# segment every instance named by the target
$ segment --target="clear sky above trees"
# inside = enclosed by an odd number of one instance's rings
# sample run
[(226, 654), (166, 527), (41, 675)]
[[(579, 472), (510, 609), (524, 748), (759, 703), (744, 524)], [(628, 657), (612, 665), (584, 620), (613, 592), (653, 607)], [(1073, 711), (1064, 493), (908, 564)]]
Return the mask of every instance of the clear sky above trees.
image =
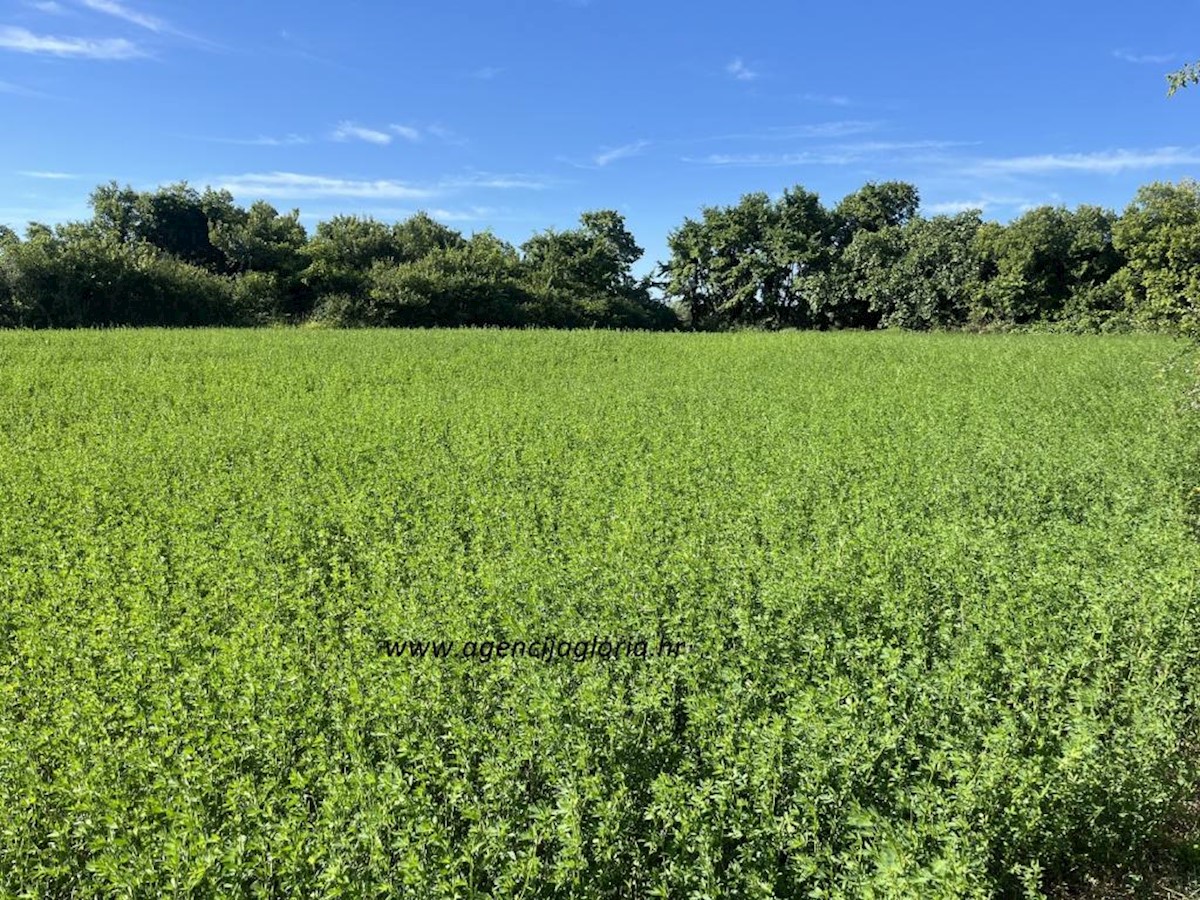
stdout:
[(775, 197), (800, 182), (830, 204), (870, 180), (904, 179), (918, 185), (927, 214), (982, 206), (986, 218), (1008, 220), (1029, 206), (1056, 202), (1124, 207), (1141, 183), (1180, 178), (1200, 167), (1200, 96), (1191, 90), (1165, 101), (1163, 74), (1195, 59), (1196, 9), (1159, 2), (1016, 2), (998, 5), (927, 2), (915, 4), (635, 3), (630, 0), (550, 0), (321, 4), (284, 2), (172, 4), (160, 0), (0, 0), (0, 223), (85, 218), (88, 188), (111, 179), (144, 189), (181, 179), (230, 188), (241, 203), (264, 197), (283, 210), (301, 206), (306, 228), (337, 213), (371, 213), (390, 221), (421, 209), (467, 233), (489, 227), (514, 244), (543, 227), (570, 228), (585, 209), (617, 208), (647, 250), (642, 269), (667, 256), (666, 236), (682, 215), (759, 190)]

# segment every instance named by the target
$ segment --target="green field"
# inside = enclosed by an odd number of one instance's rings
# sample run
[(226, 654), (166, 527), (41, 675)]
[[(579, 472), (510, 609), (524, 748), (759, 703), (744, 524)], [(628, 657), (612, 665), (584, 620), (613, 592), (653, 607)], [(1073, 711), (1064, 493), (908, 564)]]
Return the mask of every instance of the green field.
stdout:
[[(0, 897), (311, 896), (452, 898), (1033, 896), (1092, 878), (1135, 887), (1145, 861), (1185, 868), (1200, 857), (1185, 818), (1198, 793), (1200, 547), (1193, 532), (1200, 432), (1189, 396), (1197, 365), (1182, 343), (1160, 338), (858, 334), (653, 335), (593, 333), (275, 331), (10, 333), (0, 335)], [(446, 641), (447, 657), (412, 656), (410, 641)]]

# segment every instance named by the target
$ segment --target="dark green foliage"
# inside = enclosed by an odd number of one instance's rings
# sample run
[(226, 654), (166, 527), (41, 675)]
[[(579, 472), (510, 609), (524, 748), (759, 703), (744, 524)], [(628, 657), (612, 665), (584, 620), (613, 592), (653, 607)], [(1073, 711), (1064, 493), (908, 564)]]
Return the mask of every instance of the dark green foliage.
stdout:
[(229, 261), (219, 247), (210, 239), (213, 231), (246, 215), (234, 205), (230, 192), (206, 189), (203, 194), (183, 183), (168, 186), (153, 192), (138, 192), (129, 187), (121, 188), (114, 182), (95, 190), (90, 199), (94, 214), (93, 224), (108, 237), (120, 243), (145, 243), (186, 262), (220, 274), (229, 271)]
[(198, 192), (182, 183), (146, 193), (109, 184), (92, 193), (93, 220), (52, 229), (32, 225), (25, 243), (7, 228), (0, 232), (0, 327), (73, 327), (103, 325), (254, 325), (315, 319), (328, 324), (394, 326), (526, 326), (673, 329), (680, 320), (667, 306), (651, 297), (649, 281), (632, 277), (631, 266), (643, 255), (618, 212), (585, 212), (580, 230), (537, 235), (526, 244), (524, 256), (489, 233), (466, 238), (421, 212), (393, 226), (367, 217), (339, 216), (319, 224), (310, 240), (300, 223), (297, 209), (283, 216), (265, 201), (238, 208), (227, 192)]
[(678, 320), (665, 306), (651, 299), (648, 280), (633, 277), (632, 267), (644, 254), (626, 227), (623, 216), (611, 209), (582, 214), (580, 228), (561, 232), (548, 231), (534, 236), (522, 246), (524, 277), (529, 297), (524, 317), (528, 323), (543, 322), (559, 327), (603, 327), (649, 329), (669, 329), (677, 326)]
[(229, 280), (172, 256), (145, 242), (123, 241), (96, 225), (72, 224), (53, 229), (32, 226), (25, 242), (6, 244), (0, 251), (0, 269), (11, 295), (9, 303), (21, 327), (72, 327), (96, 325), (196, 325), (241, 324), (232, 302), (232, 285)]
[(344, 293), (359, 296), (365, 292), (368, 272), (376, 262), (403, 262), (391, 226), (368, 217), (350, 216), (337, 216), (332, 219), (319, 223), (313, 236), (306, 247), (306, 253), (309, 263), (304, 273), (304, 280), (317, 298), (330, 294)]
[(1186, 180), (1178, 184), (1156, 183), (1142, 187), (1114, 229), (1114, 243), (1129, 261), (1119, 280), (1126, 306), (1135, 322), (1144, 326), (1180, 329), (1189, 334), (1200, 334), (1200, 182)]
[(839, 245), (845, 246), (861, 231), (876, 232), (885, 228), (902, 226), (916, 215), (919, 205), (919, 194), (913, 185), (901, 182), (886, 182), (881, 184), (869, 183), (855, 193), (843, 198), (832, 213)]
[(392, 326), (515, 326), (524, 324), (524, 308), (528, 302), (528, 294), (521, 280), (521, 261), (516, 249), (485, 232), (453, 246), (433, 246), (417, 259), (401, 263), (377, 262), (369, 272), (365, 300), (360, 312), (352, 317), (351, 323)]
[(752, 325), (805, 327), (825, 313), (820, 301), (822, 276), (827, 273), (831, 260), (832, 223), (815, 195), (797, 188), (773, 203), (765, 193), (747, 194), (737, 206), (705, 208), (701, 221), (688, 220), (668, 237), (672, 258), (664, 267), (668, 295), (678, 299), (688, 312), (692, 326), (699, 328)]
[(1074, 211), (1049, 206), (1032, 209), (1006, 227), (984, 229), (976, 243), (989, 276), (976, 299), (976, 320), (1022, 324), (1038, 321), (1056, 321), (1069, 311), (1092, 308), (1099, 289), (1108, 282), (1120, 267), (1123, 261), (1113, 242), (1114, 214), (1096, 207), (1083, 206)]
[(866, 302), (870, 315), (882, 327), (896, 327), (920, 330), (961, 326), (968, 320), (970, 299), (979, 288), (982, 267), (974, 239), (981, 226), (978, 212), (967, 212), (954, 216), (940, 216), (930, 219), (912, 218), (905, 224), (886, 225), (875, 231), (859, 230), (844, 253), (850, 283), (857, 285), (860, 297)]
[[(1006, 225), (981, 221), (978, 213), (922, 218), (915, 186), (901, 182), (869, 183), (827, 210), (817, 195), (797, 185), (778, 196), (750, 193), (733, 206), (704, 208), (699, 219), (687, 219), (667, 237), (671, 257), (657, 269), (658, 280), (633, 276), (643, 253), (619, 212), (586, 211), (575, 229), (538, 232), (516, 250), (488, 235), (465, 236), (421, 212), (393, 225), (362, 216), (335, 216), (306, 234), (297, 209), (283, 215), (265, 201), (239, 208), (227, 191), (197, 190), (182, 183), (143, 193), (111, 182), (92, 193), (93, 220), (52, 229), (34, 224), (24, 243), (6, 229), (0, 236), (0, 327), (67, 327), (120, 324), (263, 324), (314, 320), (337, 325), (674, 329), (789, 328), (1024, 329), (1087, 332), (1146, 329), (1200, 334), (1200, 188), (1188, 182), (1145, 186), (1122, 216), (1095, 206), (1035, 208)], [(198, 293), (190, 300), (176, 294), (191, 282)]]
[[(978, 211), (927, 219), (917, 214), (919, 196), (912, 184), (870, 183), (826, 212), (815, 195), (796, 187), (773, 203), (766, 194), (747, 194), (736, 206), (704, 208), (701, 220), (687, 220), (669, 236), (671, 259), (663, 266), (667, 295), (681, 306), (694, 328), (782, 327), (823, 328), (1005, 328), (1049, 325), (1064, 330), (1115, 330), (1137, 324), (1151, 328), (1178, 329), (1190, 314), (1180, 309), (1194, 296), (1185, 254), (1165, 255), (1132, 246), (1153, 230), (1139, 220), (1138, 206), (1131, 207), (1120, 245), (1113, 234), (1125, 219), (1099, 207), (1042, 207), (1028, 211), (1009, 225), (982, 222)], [(1169, 233), (1196, 217), (1178, 210)], [(1164, 298), (1163, 278), (1175, 278), (1174, 301)], [(1189, 187), (1174, 188), (1177, 205), (1188, 206)], [(1128, 254), (1137, 260), (1123, 270)]]

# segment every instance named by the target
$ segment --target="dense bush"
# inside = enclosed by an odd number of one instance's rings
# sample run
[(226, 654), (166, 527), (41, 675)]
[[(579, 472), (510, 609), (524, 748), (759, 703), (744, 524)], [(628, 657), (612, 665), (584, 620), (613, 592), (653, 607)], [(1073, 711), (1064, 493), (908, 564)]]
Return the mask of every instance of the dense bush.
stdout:
[(1136, 323), (1144, 326), (1176, 328), (1190, 334), (1200, 333), (1200, 183), (1191, 180), (1176, 184), (1153, 184), (1140, 189), (1132, 204), (1114, 228), (1114, 245), (1129, 260), (1120, 282), (1128, 309)]
[[(1038, 325), (1064, 330), (1110, 330), (1134, 325), (1148, 329), (1197, 330), (1200, 283), (1200, 191), (1194, 183), (1152, 185), (1142, 189), (1123, 217), (1094, 206), (1035, 208), (1007, 225), (981, 221), (977, 212), (926, 219), (917, 215), (917, 194), (911, 184), (869, 184), (826, 213), (814, 196), (798, 189), (773, 202), (764, 194), (749, 194), (734, 206), (707, 208), (699, 220), (689, 219), (668, 238), (672, 257), (663, 267), (668, 295), (678, 300), (693, 327), (941, 328), (945, 327), (1002, 328)], [(796, 216), (797, 198), (803, 198), (805, 215)]]
[[(228, 192), (173, 185), (148, 193), (109, 184), (92, 193), (93, 219), (54, 228), (31, 224), (24, 242), (6, 228), (0, 235), (0, 327), (66, 327), (119, 324), (260, 324), (311, 320), (346, 326), (524, 326), (640, 329), (865, 328), (1108, 331), (1132, 328), (1200, 334), (1200, 186), (1189, 181), (1145, 186), (1122, 216), (1095, 206), (1035, 208), (1006, 225), (982, 221), (980, 212), (922, 218), (916, 187), (900, 182), (871, 183), (827, 209), (816, 194), (795, 186), (774, 199), (763, 193), (749, 194), (731, 206), (704, 208), (699, 219), (687, 219), (667, 237), (671, 257), (649, 278), (634, 278), (633, 267), (643, 254), (620, 214), (609, 210), (584, 212), (576, 229), (541, 231), (516, 248), (487, 233), (465, 237), (422, 212), (394, 225), (361, 216), (335, 216), (306, 234), (296, 209), (284, 215), (264, 201), (240, 208)], [(191, 282), (197, 291), (191, 300), (177, 293)]]

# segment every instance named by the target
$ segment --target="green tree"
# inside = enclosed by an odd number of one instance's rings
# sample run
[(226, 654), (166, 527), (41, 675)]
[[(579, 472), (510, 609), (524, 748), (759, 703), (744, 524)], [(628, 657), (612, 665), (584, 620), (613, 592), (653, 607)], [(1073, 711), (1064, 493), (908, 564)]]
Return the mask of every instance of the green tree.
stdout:
[(631, 267), (644, 255), (620, 213), (608, 209), (582, 213), (580, 228), (562, 231), (549, 230), (535, 235), (521, 246), (526, 281), (536, 307), (530, 309), (530, 316), (543, 323), (560, 327), (591, 326), (631, 328), (654, 328), (673, 327), (678, 322), (669, 309), (651, 297), (649, 279), (635, 277)]
[(246, 213), (235, 205), (230, 192), (207, 189), (202, 193), (182, 182), (164, 187), (152, 192), (138, 192), (129, 187), (122, 188), (114, 182), (95, 189), (90, 199), (94, 225), (114, 240), (127, 243), (145, 242), (183, 261), (220, 273), (228, 272), (226, 257), (211, 239), (213, 228), (244, 220)]
[(0, 225), (0, 328), (20, 327), (24, 321), (24, 315), (17, 307), (9, 279), (6, 257), (16, 251), (20, 244), (20, 239), (14, 231), (6, 226)]
[(283, 318), (295, 320), (308, 315), (312, 306), (311, 295), (301, 277), (308, 260), (305, 253), (308, 236), (299, 222), (299, 209), (282, 216), (269, 202), (257, 201), (246, 211), (210, 224), (210, 241), (224, 256), (226, 269), (236, 276), (235, 291), (236, 303), (245, 318), (255, 322), (268, 322)]
[(435, 251), (461, 247), (465, 243), (461, 235), (437, 222), (424, 213), (418, 213), (406, 221), (391, 226), (369, 217), (339, 216), (319, 224), (306, 249), (309, 264), (302, 277), (317, 297), (341, 294), (360, 297), (368, 290), (369, 274), (376, 263), (397, 264), (414, 262)]
[(1126, 267), (1118, 274), (1118, 283), (1135, 323), (1146, 327), (1176, 329), (1192, 334), (1200, 332), (1200, 182), (1189, 179), (1176, 184), (1154, 183), (1140, 188), (1133, 201), (1116, 223), (1113, 230), (1114, 245), (1127, 259)]
[(878, 231), (890, 226), (902, 226), (915, 216), (919, 207), (919, 194), (915, 186), (904, 182), (891, 181), (880, 183), (869, 183), (856, 192), (845, 197), (834, 209), (833, 218), (836, 224), (838, 243), (846, 247), (858, 231)]
[(858, 285), (859, 295), (868, 303), (870, 312), (880, 326), (922, 330), (932, 328), (955, 327), (965, 323), (969, 310), (969, 298), (978, 288), (983, 268), (975, 247), (975, 237), (982, 224), (979, 211), (971, 210), (952, 216), (937, 216), (930, 219), (910, 218), (904, 225), (889, 225), (877, 231), (859, 231), (845, 253), (847, 268)]
[(422, 211), (393, 226), (393, 243), (397, 261), (410, 262), (420, 259), (438, 250), (446, 250), (464, 247), (467, 242), (459, 232), (444, 225)]
[(775, 205), (775, 218), (769, 240), (771, 258), (781, 273), (777, 292), (766, 297), (767, 320), (780, 326), (808, 327), (818, 321), (819, 312), (829, 306), (824, 300), (828, 293), (829, 275), (836, 258), (835, 246), (836, 222), (829, 212), (823, 207), (817, 194), (797, 186), (785, 191)]
[(5, 246), (0, 261), (11, 295), (11, 305), (18, 311), (22, 324), (32, 327), (73, 327), (103, 325), (170, 325), (241, 324), (232, 303), (231, 281), (172, 256), (143, 241), (127, 242), (93, 223), (73, 223), (52, 228), (31, 225), (26, 241)]
[(989, 276), (976, 302), (977, 320), (1016, 324), (1061, 320), (1108, 301), (1101, 301), (1102, 289), (1123, 262), (1113, 242), (1114, 214), (1100, 208), (1084, 206), (1072, 211), (1059, 207), (1044, 206), (1028, 211), (1006, 227), (983, 229), (977, 239)]
[(349, 324), (442, 327), (523, 325), (523, 308), (528, 299), (522, 279), (521, 259), (515, 249), (489, 233), (483, 233), (451, 246), (434, 248), (417, 259), (400, 263), (381, 261), (375, 263), (368, 274), (368, 289), (361, 301), (340, 301), (340, 307), (330, 307), (325, 315)]
[(340, 215), (318, 224), (315, 233), (304, 249), (309, 262), (302, 277), (317, 297), (336, 294), (360, 295), (365, 292), (368, 272), (376, 262), (400, 262), (400, 254), (395, 242), (392, 227), (373, 218), (348, 215)]
[(689, 219), (668, 237), (671, 259), (664, 268), (668, 293), (682, 303), (694, 327), (705, 328), (766, 324), (779, 304), (788, 274), (778, 260), (778, 211), (765, 192), (744, 195), (736, 206), (704, 208), (700, 222)]

